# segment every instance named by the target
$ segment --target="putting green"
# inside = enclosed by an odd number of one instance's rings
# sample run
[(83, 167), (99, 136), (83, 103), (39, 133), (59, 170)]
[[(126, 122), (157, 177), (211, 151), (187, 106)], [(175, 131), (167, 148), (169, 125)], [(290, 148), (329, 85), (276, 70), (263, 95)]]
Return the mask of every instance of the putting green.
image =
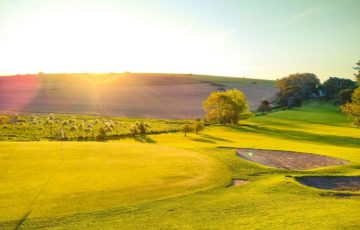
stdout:
[(1, 142), (0, 147), (0, 222), (4, 221), (21, 219), (27, 212), (32, 210), (27, 218), (46, 216), (52, 216), (100, 210), (140, 203), (161, 198), (189, 193), (225, 184), (230, 180), (230, 174), (226, 166), (216, 159), (197, 152), (151, 144), (118, 142), (103, 143), (95, 142), (41, 142), (7, 143)]

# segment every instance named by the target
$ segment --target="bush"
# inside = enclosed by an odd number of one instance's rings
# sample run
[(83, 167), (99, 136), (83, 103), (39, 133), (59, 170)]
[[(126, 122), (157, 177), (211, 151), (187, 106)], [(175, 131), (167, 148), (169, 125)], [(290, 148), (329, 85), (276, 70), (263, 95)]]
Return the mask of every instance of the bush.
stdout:
[(144, 122), (136, 122), (136, 125), (135, 123), (136, 128), (139, 132), (140, 134), (144, 135), (146, 134), (149, 127), (150, 127), (148, 123)]
[(271, 110), (270, 104), (267, 100), (263, 100), (257, 110), (258, 111), (263, 113), (270, 112)]

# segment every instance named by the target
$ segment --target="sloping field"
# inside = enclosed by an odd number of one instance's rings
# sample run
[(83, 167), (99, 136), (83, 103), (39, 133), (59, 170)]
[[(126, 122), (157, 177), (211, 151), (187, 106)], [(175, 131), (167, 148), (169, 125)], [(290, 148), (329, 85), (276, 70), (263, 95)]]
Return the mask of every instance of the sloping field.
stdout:
[[(317, 189), (300, 184), (295, 178), (307, 176), (323, 177), (327, 176), (353, 178), (359, 176), (360, 162), (360, 129), (352, 125), (336, 106), (313, 101), (302, 108), (289, 111), (281, 111), (251, 118), (242, 126), (207, 126), (205, 130), (198, 135), (191, 133), (186, 137), (181, 133), (172, 133), (147, 135), (152, 141), (146, 145), (133, 138), (102, 142), (63, 142), (64, 154), (62, 159), (60, 142), (0, 142), (0, 229), (14, 229), (24, 219), (19, 229), (216, 229), (288, 229), (290, 225), (292, 229), (360, 229), (360, 191), (336, 191)], [(270, 149), (286, 151), (307, 152), (347, 160), (350, 164), (319, 168), (304, 171), (264, 167), (236, 156), (236, 148), (261, 149)], [(326, 186), (335, 184), (324, 181)]]
[(117, 116), (160, 118), (199, 118), (203, 116), (202, 101), (213, 91), (224, 90), (228, 88), (237, 88), (242, 90), (247, 96), (251, 109), (256, 109), (262, 99), (269, 99), (275, 95), (276, 89), (274, 85), (274, 81), (206, 76), (170, 74), (114, 74), (95, 75), (85, 74), (28, 75), (4, 77), (0, 77), (0, 111), (7, 112), (31, 112), (91, 114)]
[(229, 178), (229, 172), (224, 164), (214, 158), (192, 151), (150, 144), (132, 143), (66, 142), (35, 142), (19, 143), (1, 142), (0, 147), (0, 229), (13, 229), (22, 218), (46, 217), (83, 212), (96, 211), (142, 203), (157, 199), (190, 193), (225, 184)]

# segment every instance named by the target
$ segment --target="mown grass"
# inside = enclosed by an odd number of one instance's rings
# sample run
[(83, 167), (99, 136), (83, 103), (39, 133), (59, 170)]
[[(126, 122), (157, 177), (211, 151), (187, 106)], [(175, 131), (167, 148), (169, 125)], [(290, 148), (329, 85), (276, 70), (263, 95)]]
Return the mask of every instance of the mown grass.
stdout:
[(192, 151), (157, 145), (137, 143), (128, 143), (114, 142), (110, 143), (92, 142), (29, 142), (20, 143), (0, 142), (1, 150), (0, 157), (1, 182), (0, 211), (1, 221), (19, 219), (30, 210), (31, 214), (26, 218), (43, 217), (48, 217), (107, 209), (141, 203), (148, 201), (192, 192), (226, 184), (230, 176), (227, 167), (219, 161), (206, 155)]
[[(211, 126), (199, 135), (192, 134), (185, 138), (180, 132), (148, 136), (154, 143), (140, 145), (138, 150), (131, 150), (130, 146), (140, 144), (137, 140), (130, 138), (115, 142), (96, 143), (92, 142), (66, 142), (68, 150), (75, 148), (63, 160), (68, 163), (86, 158), (88, 150), (79, 153), (74, 146), (90, 149), (94, 146), (93, 161), (84, 160), (81, 165), (87, 169), (80, 173), (84, 178), (91, 171), (94, 175), (99, 170), (102, 180), (109, 181), (108, 187), (120, 187), (123, 175), (109, 174), (100, 167), (121, 168), (124, 164), (133, 167), (150, 160), (146, 158), (139, 158), (127, 164), (125, 159), (119, 159), (122, 151), (125, 155), (129, 151), (129, 155), (149, 156), (141, 149), (154, 148), (153, 153), (157, 156), (152, 163), (155, 177), (149, 174), (147, 183), (156, 181), (174, 172), (196, 177), (200, 171), (209, 176), (194, 190), (187, 187), (176, 188), (175, 196), (164, 198), (160, 192), (141, 200), (142, 189), (127, 193), (121, 199), (112, 194), (113, 190), (95, 191), (93, 200), (90, 196), (76, 201), (77, 193), (64, 193), (56, 198), (60, 202), (79, 203), (86, 211), (80, 209), (73, 212), (58, 214), (55, 206), (49, 215), (41, 214), (40, 210), (47, 210), (55, 203), (40, 197), (33, 210), (40, 212), (38, 216), (29, 217), (20, 225), (25, 229), (48, 227), (70, 229), (99, 228), (144, 229), (358, 229), (360, 216), (360, 196), (338, 197), (336, 192), (307, 187), (295, 181), (291, 176), (312, 175), (360, 175), (360, 130), (350, 124), (345, 116), (341, 114), (338, 108), (328, 104), (324, 105), (313, 102), (303, 108), (290, 111), (284, 111), (256, 117), (242, 123), (240, 127)], [(235, 155), (235, 147), (288, 150), (314, 153), (342, 158), (351, 161), (349, 165), (329, 167), (303, 171), (295, 171), (266, 167), (240, 158)], [(2, 143), (2, 149), (7, 149), (6, 154), (7, 162), (12, 161), (13, 171), (2, 178), (2, 193), (12, 193), (16, 178), (27, 173), (16, 175), (17, 168), (38, 168), (37, 174), (19, 183), (22, 187), (18, 191), (25, 192), (24, 187), (38, 188), (52, 171), (39, 168), (43, 160), (31, 146), (55, 154), (47, 157), (48, 161), (58, 162), (57, 147), (52, 150), (47, 145), (60, 145), (60, 142), (42, 142), (19, 146), (15, 143)], [(62, 192), (66, 187), (64, 181), (68, 180), (82, 188), (87, 181), (71, 176), (77, 169), (74, 165), (73, 172), (67, 168), (59, 169), (62, 180), (52, 181)], [(189, 163), (182, 151), (186, 152), (185, 156), (199, 156), (200, 165), (197, 160), (190, 168), (199, 164), (199, 172), (195, 169), (188, 171), (180, 166)], [(238, 187), (225, 187), (231, 178), (249, 179), (251, 183)], [(161, 167), (163, 154), (171, 157), (174, 153), (176, 160), (167, 157), (167, 162), (172, 166), (168, 171), (158, 171)], [(3, 229), (14, 225), (19, 221), (14, 214), (12, 222), (1, 214)], [(123, 202), (140, 199), (141, 203), (126, 205), (117, 204), (118, 199)], [(13, 208), (10, 203), (7, 208), (17, 213), (21, 208), (14, 203)], [(19, 163), (27, 160), (36, 166), (32, 167)], [(48, 191), (44, 189), (44, 198), (55, 188), (50, 186)], [(125, 181), (132, 184), (136, 177), (127, 177)], [(4, 200), (18, 200), (19, 194)], [(171, 178), (167, 182), (176, 184), (177, 178)], [(1, 161), (4, 168), (7, 164), (3, 157)], [(21, 199), (25, 201), (30, 198), (24, 195)], [(207, 162), (213, 162), (219, 167), (215, 167)], [(166, 148), (170, 148), (167, 154), (163, 153)], [(103, 160), (103, 155), (108, 156), (107, 161)], [(347, 194), (360, 194), (359, 191)], [(113, 161), (122, 163), (112, 165)], [(27, 158), (19, 153), (23, 151)], [(205, 182), (215, 175), (210, 182)], [(122, 149), (120, 145), (129, 146)], [(116, 177), (121, 178), (117, 184)], [(94, 188), (99, 187), (96, 182)], [(69, 202), (74, 195), (74, 200)]]

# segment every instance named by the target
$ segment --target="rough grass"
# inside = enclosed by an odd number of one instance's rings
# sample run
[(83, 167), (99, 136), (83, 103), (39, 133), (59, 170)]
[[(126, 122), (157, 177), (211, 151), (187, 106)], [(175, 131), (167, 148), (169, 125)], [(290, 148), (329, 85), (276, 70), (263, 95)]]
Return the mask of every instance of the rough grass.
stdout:
[[(97, 211), (91, 210), (92, 206), (101, 205), (101, 198), (97, 205), (89, 205), (89, 211), (67, 214), (61, 216), (53, 215), (26, 219), (21, 226), (27, 229), (46, 227), (52, 227), (68, 229), (102, 228), (143, 229), (300, 229), (359, 229), (360, 209), (360, 196), (349, 196), (345, 194), (360, 194), (360, 192), (339, 192), (346, 195), (337, 196), (338, 192), (317, 189), (305, 186), (296, 181), (293, 177), (307, 175), (360, 175), (360, 130), (352, 126), (336, 107), (328, 104), (320, 107), (315, 101), (301, 109), (279, 112), (253, 118), (238, 127), (215, 126), (208, 128), (200, 135), (192, 134), (186, 137), (179, 133), (162, 134), (148, 136), (157, 143), (147, 145), (156, 147), (165, 146), (179, 150), (185, 150), (205, 155), (227, 167), (218, 171), (220, 178), (210, 182), (219, 185), (214, 188), (194, 193), (127, 206), (113, 206)], [(303, 171), (276, 169), (256, 164), (237, 157), (235, 151), (237, 147), (248, 148), (271, 149), (316, 153), (346, 159), (352, 163), (348, 165), (329, 167)], [(139, 143), (132, 139), (126, 139), (116, 143), (89, 143), (90, 148), (96, 144), (103, 144), (105, 151), (99, 149), (95, 155), (107, 154), (107, 145), (115, 145)], [(231, 183), (231, 178), (250, 180), (248, 184), (237, 187), (225, 187), (226, 182)], [(9, 162), (13, 159), (15, 144), (7, 143)], [(23, 181), (22, 186), (38, 187), (34, 181), (40, 181), (35, 179)], [(1, 179), (1, 183), (16, 183), (9, 175)], [(28, 158), (21, 157), (12, 161), (16, 172), (18, 163)], [(39, 209), (54, 205), (50, 202), (42, 202)], [(11, 192), (12, 187), (8, 186), (1, 190), (2, 194)], [(41, 158), (33, 160), (31, 164), (42, 165)], [(36, 151), (26, 150), (28, 156), (37, 155)], [(58, 200), (69, 199), (72, 194), (66, 194)], [(83, 186), (85, 180), (78, 180), (78, 185)], [(88, 170), (98, 170), (90, 164)], [(14, 223), (4, 223), (0, 225), (6, 227)], [(20, 209), (20, 206), (13, 205), (13, 210)], [(99, 191), (98, 197), (107, 196)], [(103, 192), (114, 199), (110, 192)], [(44, 143), (32, 143), (36, 147)], [(43, 175), (39, 168), (38, 177)], [(57, 187), (62, 188), (62, 184), (58, 182)], [(24, 151), (29, 147), (22, 145)], [(154, 170), (158, 169), (154, 161)], [(131, 196), (137, 196), (136, 190)], [(103, 173), (103, 180), (108, 178)], [(68, 180), (74, 180), (69, 176)], [(81, 204), (87, 206), (86, 202)]]
[[(190, 122), (186, 120), (170, 120), (148, 119), (125, 118), (76, 115), (54, 115), (50, 114), (32, 115), (16, 115), (0, 115), (0, 140), (3, 141), (9, 140), (14, 141), (28, 141), (51, 140), (58, 140), (62, 139), (67, 140), (76, 140), (81, 141), (90, 140), (117, 139), (131, 135), (131, 128), (138, 122), (143, 122), (148, 124), (147, 133), (162, 133), (178, 131), (182, 125)], [(106, 130), (106, 134), (101, 134), (100, 129)], [(143, 139), (144, 142), (152, 140)]]

